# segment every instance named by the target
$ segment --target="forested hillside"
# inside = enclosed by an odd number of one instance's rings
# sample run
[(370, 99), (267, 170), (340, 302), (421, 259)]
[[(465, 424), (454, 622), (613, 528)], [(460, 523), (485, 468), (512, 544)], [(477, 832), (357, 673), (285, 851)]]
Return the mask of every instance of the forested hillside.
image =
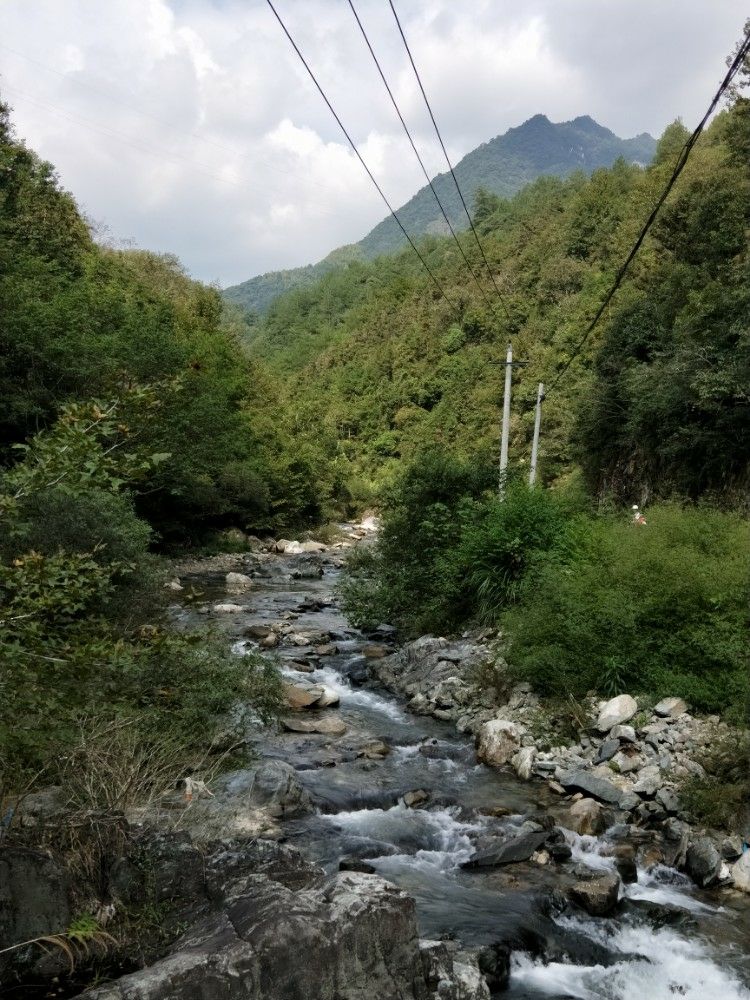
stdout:
[[(565, 177), (576, 171), (590, 172), (596, 168), (612, 165), (620, 156), (628, 162), (648, 164), (654, 155), (655, 141), (648, 133), (624, 141), (586, 115), (565, 123), (553, 123), (540, 114), (471, 151), (456, 164), (455, 173), (465, 197), (472, 201), (480, 189), (508, 198), (541, 175)], [(380, 255), (395, 253), (407, 245), (403, 233), (393, 218), (388, 216), (358, 243), (334, 251), (316, 265), (257, 276), (225, 290), (225, 298), (252, 313), (264, 314), (274, 300), (291, 289), (308, 286), (332, 269), (356, 259), (370, 260)], [(426, 185), (396, 211), (411, 237), (448, 234), (448, 229), (430, 188)], [(455, 230), (460, 231), (468, 228), (465, 213), (451, 176), (442, 172), (434, 178), (434, 186)]]
[[(566, 363), (670, 173), (687, 132), (676, 122), (661, 137), (653, 166), (645, 168), (620, 161), (587, 177), (580, 172), (565, 180), (544, 176), (508, 201), (482, 192), (477, 200), (476, 221), (509, 313), (496, 302), (491, 310), (469, 278), (453, 242), (437, 237), (423, 240), (422, 249), (457, 310), (440, 297), (411, 251), (329, 274), (314, 287), (289, 294), (274, 305), (256, 333), (252, 351), (290, 379), (286, 397), (295, 428), (316, 432), (349, 461), (355, 474), (382, 485), (400, 463), (432, 444), (450, 445), (458, 456), (491, 462), (497, 453), (504, 350), (510, 336), (527, 367), (516, 373), (510, 460), (517, 467), (528, 461), (537, 381), (551, 382)], [(591, 490), (637, 501), (655, 495), (732, 496), (746, 489), (750, 451), (750, 364), (747, 230), (750, 208), (747, 160), (750, 126), (747, 101), (739, 100), (705, 134), (616, 300), (545, 405), (541, 455), (542, 478), (548, 483), (582, 466)], [(463, 236), (464, 249), (479, 273), (482, 264), (471, 238)]]

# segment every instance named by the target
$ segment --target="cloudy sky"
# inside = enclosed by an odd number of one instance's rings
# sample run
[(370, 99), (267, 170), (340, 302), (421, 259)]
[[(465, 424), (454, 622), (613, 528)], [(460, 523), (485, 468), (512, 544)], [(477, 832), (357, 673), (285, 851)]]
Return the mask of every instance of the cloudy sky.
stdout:
[[(112, 239), (179, 255), (194, 276), (226, 285), (264, 271), (316, 261), (334, 247), (360, 238), (384, 216), (384, 209), (263, 0), (0, 0), (0, 96), (11, 105), (18, 135), (57, 167), (63, 184), (74, 193), (86, 214)], [(747, 0), (395, 0), (439, 123), (454, 158), (541, 111), (556, 122), (587, 113), (623, 137), (647, 130), (656, 135), (678, 115), (691, 127), (699, 119), (724, 71), (724, 60), (741, 33)], [(274, 0), (277, 7), (389, 197), (399, 205), (421, 186), (421, 176), (345, 0)], [(441, 158), (386, 0), (354, 0), (431, 172), (442, 170)]]

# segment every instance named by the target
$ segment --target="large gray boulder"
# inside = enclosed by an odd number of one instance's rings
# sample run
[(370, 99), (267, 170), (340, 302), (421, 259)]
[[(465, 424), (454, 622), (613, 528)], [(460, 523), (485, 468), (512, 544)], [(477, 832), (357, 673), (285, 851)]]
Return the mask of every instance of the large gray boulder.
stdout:
[(607, 733), (615, 726), (628, 722), (636, 714), (638, 707), (635, 700), (632, 696), (625, 694), (611, 699), (601, 707), (596, 724), (598, 730), (603, 733)]
[(526, 731), (525, 727), (511, 721), (495, 719), (484, 723), (479, 730), (477, 752), (477, 759), (481, 762), (498, 767), (507, 764), (519, 751), (521, 744), (521, 738)]
[[(429, 987), (418, 940), (413, 900), (404, 892), (375, 875), (347, 872), (336, 874), (323, 888), (295, 892), (263, 876), (248, 875), (227, 888), (221, 907), (188, 931), (168, 956), (148, 967), (85, 994), (86, 1000), (309, 1000), (426, 1000), (434, 994)], [(444, 992), (440, 994), (462, 1000), (481, 1000), (487, 993)], [(451, 988), (452, 967), (442, 977)]]
[(604, 803), (617, 806), (621, 805), (624, 793), (611, 782), (583, 770), (574, 770), (562, 773), (558, 779), (565, 790), (571, 792), (581, 792)]
[(690, 844), (687, 851), (685, 866), (693, 881), (700, 887), (705, 887), (715, 884), (718, 880), (722, 865), (722, 859), (719, 851), (711, 839), (707, 837), (699, 837)]

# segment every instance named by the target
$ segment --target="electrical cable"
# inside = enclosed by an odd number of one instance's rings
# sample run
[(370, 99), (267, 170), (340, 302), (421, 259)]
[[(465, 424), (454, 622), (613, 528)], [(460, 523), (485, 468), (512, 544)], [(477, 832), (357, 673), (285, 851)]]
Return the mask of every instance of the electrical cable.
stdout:
[(416, 158), (444, 219), (463, 259), (475, 283), (490, 309), (494, 308), (479, 280), (460, 242), (419, 152), (383, 70), (352, 0), (348, 0), (349, 5), (382, 81)]
[(354, 141), (333, 106), (304, 56), (293, 38), (271, 0), (265, 0), (300, 60), (359, 161), (385, 204), (441, 295), (460, 319), (462, 314), (456, 305), (449, 297), (405, 228), (361, 154)]
[(455, 172), (441, 134), (403, 29), (398, 15), (392, 0), (388, 1), (393, 13), (398, 29), (407, 53), (435, 131), (471, 229), (498, 298), (508, 319), (512, 322), (508, 308), (487, 258), (456, 176)]
[(574, 359), (580, 352), (620, 286), (630, 265), (644, 241), (662, 206), (675, 184), (708, 120), (745, 60), (750, 53), (750, 31), (745, 36), (727, 72), (702, 119), (682, 148), (670, 178), (640, 232), (626, 259), (619, 269), (608, 293), (570, 356), (545, 393), (546, 397), (557, 386), (569, 369)]

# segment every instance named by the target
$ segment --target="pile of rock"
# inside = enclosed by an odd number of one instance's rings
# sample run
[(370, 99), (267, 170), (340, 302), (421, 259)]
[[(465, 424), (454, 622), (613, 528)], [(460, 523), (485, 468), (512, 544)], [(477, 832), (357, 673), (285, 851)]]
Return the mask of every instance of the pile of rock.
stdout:
[[(368, 664), (370, 674), (392, 691), (408, 696), (411, 711), (454, 722), (459, 731), (475, 734), (478, 760), (495, 767), (511, 766), (522, 780), (541, 779), (570, 802), (569, 827), (582, 834), (597, 834), (617, 819), (655, 829), (671, 824), (685, 833), (684, 851), (677, 853), (677, 862), (702, 885), (724, 882), (750, 892), (750, 852), (742, 853), (742, 839), (709, 840), (691, 832), (679, 796), (680, 783), (692, 776), (706, 776), (699, 759), (716, 740), (729, 735), (729, 727), (717, 717), (697, 718), (689, 713), (687, 704), (679, 697), (665, 698), (648, 711), (641, 711), (635, 697), (625, 694), (591, 706), (592, 715), (574, 742), (552, 746), (537, 733), (551, 729), (529, 684), (517, 684), (502, 697), (486, 687), (489, 665), (501, 663), (496, 652), (481, 635), (452, 641), (430, 636), (421, 637), (390, 656)], [(695, 844), (691, 857), (711, 857), (702, 867), (688, 861), (688, 848)], [(713, 844), (713, 853), (709, 852), (702, 840)], [(473, 679), (483, 674), (486, 681), (481, 684)]]

